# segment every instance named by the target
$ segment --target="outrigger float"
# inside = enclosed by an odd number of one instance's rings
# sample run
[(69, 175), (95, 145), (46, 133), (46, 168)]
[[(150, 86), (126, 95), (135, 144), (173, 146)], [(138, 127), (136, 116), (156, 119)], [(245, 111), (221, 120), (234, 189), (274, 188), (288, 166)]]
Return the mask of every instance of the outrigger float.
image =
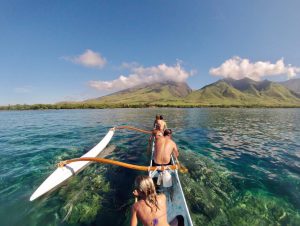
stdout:
[(184, 221), (178, 225), (193, 226), (193, 224), (186, 201), (182, 188), (178, 174), (178, 170), (183, 173), (187, 172), (187, 169), (179, 163), (179, 161), (172, 156), (171, 159), (172, 165), (166, 166), (152, 166), (155, 139), (153, 139), (150, 166), (140, 166), (103, 158), (96, 158), (106, 147), (112, 138), (116, 130), (121, 129), (126, 129), (133, 130), (148, 134), (152, 134), (153, 132), (127, 126), (116, 127), (111, 128), (103, 139), (98, 144), (85, 154), (79, 158), (72, 159), (63, 161), (58, 164), (58, 168), (42, 183), (30, 197), (30, 202), (56, 189), (71, 177), (77, 174), (90, 164), (92, 162), (97, 162), (107, 164), (111, 164), (136, 170), (147, 171), (152, 178), (158, 179), (161, 184), (166, 183), (161, 178), (162, 174), (167, 173), (171, 176), (168, 181), (168, 185), (159, 186), (159, 191), (164, 193), (167, 198), (167, 215), (169, 222), (177, 217), (179, 222)]

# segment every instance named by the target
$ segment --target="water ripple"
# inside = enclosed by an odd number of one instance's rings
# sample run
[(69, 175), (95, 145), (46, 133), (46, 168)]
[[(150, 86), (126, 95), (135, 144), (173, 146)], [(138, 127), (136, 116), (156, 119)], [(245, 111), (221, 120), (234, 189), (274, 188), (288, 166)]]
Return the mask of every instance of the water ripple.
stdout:
[[(174, 138), (183, 154), (192, 151), (200, 164), (204, 157), (223, 168), (218, 169), (208, 168), (199, 175), (193, 174), (195, 181), (205, 179), (208, 184), (213, 182), (207, 180), (207, 175), (203, 174), (220, 170), (218, 177), (229, 174), (233, 178), (229, 181), (222, 179), (227, 186), (231, 183), (235, 186), (235, 191), (244, 203), (249, 203), (250, 198), (249, 191), (264, 191), (258, 195), (266, 194), (260, 200), (268, 200), (264, 203), (284, 203), (295, 211), (300, 211), (300, 109), (173, 109), (166, 108), (162, 109), (131, 109), (38, 111), (10, 112), (0, 112), (0, 217), (4, 225), (14, 225), (22, 223), (24, 225), (38, 225), (44, 222), (54, 225), (61, 224), (59, 209), (63, 202), (56, 195), (51, 195), (33, 203), (28, 202), (28, 198), (33, 191), (55, 168), (55, 164), (61, 160), (80, 156), (94, 146), (106, 133), (109, 128), (116, 125), (129, 125), (151, 130), (154, 117), (157, 113), (164, 115), (170, 128), (174, 129)], [(108, 152), (108, 157), (136, 164), (148, 164), (148, 158), (146, 154), (147, 136), (133, 132), (118, 131), (114, 137), (108, 149), (113, 147), (113, 152)], [(130, 188), (133, 178), (138, 173), (114, 167), (110, 167), (111, 173), (106, 175), (111, 184), (115, 184), (115, 202), (120, 203), (127, 200), (130, 196)], [(215, 187), (215, 196), (222, 192), (226, 197), (226, 189)], [(121, 181), (125, 184), (123, 189), (119, 188)], [(120, 212), (115, 212), (115, 216), (108, 219), (113, 220)], [(235, 214), (227, 212), (229, 218)], [(18, 216), (12, 214), (18, 211)], [(211, 194), (207, 189), (206, 194)], [(185, 180), (191, 180), (185, 176)], [(192, 199), (188, 203), (194, 203)], [(280, 216), (286, 217), (280, 212)]]

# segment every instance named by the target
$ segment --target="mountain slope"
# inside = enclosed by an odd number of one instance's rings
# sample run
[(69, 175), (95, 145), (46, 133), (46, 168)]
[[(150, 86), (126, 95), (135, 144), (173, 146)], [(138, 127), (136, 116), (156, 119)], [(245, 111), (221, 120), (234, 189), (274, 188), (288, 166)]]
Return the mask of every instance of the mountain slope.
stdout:
[(191, 88), (185, 83), (181, 83), (169, 81), (166, 82), (140, 85), (129, 89), (123, 90), (103, 97), (87, 100), (83, 102), (87, 103), (108, 104), (130, 104), (128, 105), (137, 104), (158, 104), (172, 102), (176, 102), (180, 101), (185, 97), (192, 92)]
[(284, 82), (281, 82), (279, 83), (289, 89), (298, 94), (299, 98), (300, 96), (300, 78), (296, 78), (298, 79), (291, 79)]
[(55, 104), (18, 105), (8, 106), (0, 106), (0, 110), (18, 110), (41, 109), (68, 109), (91, 108), (105, 108), (128, 107), (149, 107), (154, 106), (165, 107), (163, 106), (172, 107), (251, 107), (300, 107), (300, 95), (280, 84), (266, 80), (258, 82), (247, 78), (239, 80), (227, 79), (217, 81), (198, 90), (192, 91), (190, 87), (185, 83), (167, 82), (141, 85), (105, 96), (80, 102), (62, 102)]
[(199, 90), (196, 90), (186, 97), (186, 99), (189, 103), (193, 103), (214, 104), (222, 104), (228, 102), (233, 103), (231, 102), (236, 102), (240, 100), (243, 100), (245, 97), (244, 93), (234, 88), (224, 81), (222, 80), (215, 83), (206, 86)]
[(126, 107), (135, 106), (180, 106), (184, 107), (191, 106), (265, 106), (267, 107), (300, 106), (300, 99), (291, 91), (285, 87), (277, 83), (266, 80), (262, 81), (255, 81), (248, 78), (239, 80), (229, 79), (220, 80), (193, 92), (186, 83), (167, 82), (142, 85), (121, 91), (102, 97), (85, 101), (82, 103), (89, 104), (94, 104), (108, 106)]
[(254, 81), (250, 79), (247, 78), (239, 80), (228, 79), (220, 80), (210, 85), (206, 86), (199, 90), (196, 90), (186, 97), (187, 103), (193, 103), (213, 105), (228, 105), (251, 106), (300, 106), (300, 99), (292, 92), (285, 87), (277, 83), (265, 80), (260, 82)]

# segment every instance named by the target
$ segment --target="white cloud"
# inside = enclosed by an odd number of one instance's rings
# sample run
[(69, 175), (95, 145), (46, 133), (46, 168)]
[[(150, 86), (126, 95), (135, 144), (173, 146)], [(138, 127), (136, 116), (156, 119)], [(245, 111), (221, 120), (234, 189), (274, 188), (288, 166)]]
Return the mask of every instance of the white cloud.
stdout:
[(274, 64), (268, 61), (262, 61), (252, 62), (248, 59), (243, 59), (239, 57), (233, 57), (227, 60), (220, 66), (216, 68), (211, 68), (209, 72), (211, 75), (224, 77), (226, 78), (241, 79), (245, 77), (255, 80), (261, 80), (262, 77), (270, 76), (285, 75), (289, 78), (295, 77), (300, 71), (300, 67), (293, 67), (289, 64), (285, 65), (283, 59), (278, 60)]
[(99, 53), (93, 51), (89, 49), (88, 49), (82, 54), (77, 56), (73, 56), (61, 57), (64, 59), (68, 61), (88, 67), (101, 68), (103, 68), (107, 62), (105, 58)]
[(140, 66), (140, 64), (136, 62), (123, 62), (120, 67), (122, 69), (132, 69), (136, 68)]
[(168, 81), (184, 82), (192, 73), (185, 70), (181, 66), (179, 62), (173, 66), (168, 66), (165, 64), (161, 64), (156, 66), (148, 67), (139, 66), (135, 67), (130, 67), (131, 72), (128, 76), (120, 75), (119, 78), (111, 81), (90, 81), (89, 84), (90, 86), (99, 90), (120, 90), (128, 88), (145, 83), (150, 83)]
[(14, 88), (14, 92), (16, 93), (23, 94), (30, 93), (32, 91), (32, 87), (30, 86), (25, 86), (21, 87), (18, 87)]

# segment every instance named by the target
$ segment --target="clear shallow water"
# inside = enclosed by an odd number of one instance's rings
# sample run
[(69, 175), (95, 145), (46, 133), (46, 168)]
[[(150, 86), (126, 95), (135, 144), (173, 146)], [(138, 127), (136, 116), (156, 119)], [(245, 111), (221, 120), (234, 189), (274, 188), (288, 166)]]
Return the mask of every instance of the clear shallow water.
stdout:
[[(205, 224), (218, 225), (300, 225), (300, 109), (214, 109), (127, 109), (93, 110), (27, 111), (0, 112), (0, 213), (1, 225), (128, 225), (129, 210), (132, 202), (131, 191), (134, 177), (139, 173), (117, 167), (93, 165), (53, 193), (33, 202), (28, 201), (31, 194), (37, 187), (55, 168), (55, 164), (61, 160), (80, 156), (94, 146), (106, 133), (109, 128), (115, 125), (131, 125), (141, 128), (151, 129), (154, 117), (158, 113), (165, 115), (169, 127), (175, 130), (174, 137), (181, 151), (182, 160), (191, 172), (181, 177), (192, 213), (195, 225)], [(147, 136), (133, 132), (117, 132), (108, 147), (111, 152), (108, 157), (132, 163), (147, 165), (149, 160), (146, 152)]]

